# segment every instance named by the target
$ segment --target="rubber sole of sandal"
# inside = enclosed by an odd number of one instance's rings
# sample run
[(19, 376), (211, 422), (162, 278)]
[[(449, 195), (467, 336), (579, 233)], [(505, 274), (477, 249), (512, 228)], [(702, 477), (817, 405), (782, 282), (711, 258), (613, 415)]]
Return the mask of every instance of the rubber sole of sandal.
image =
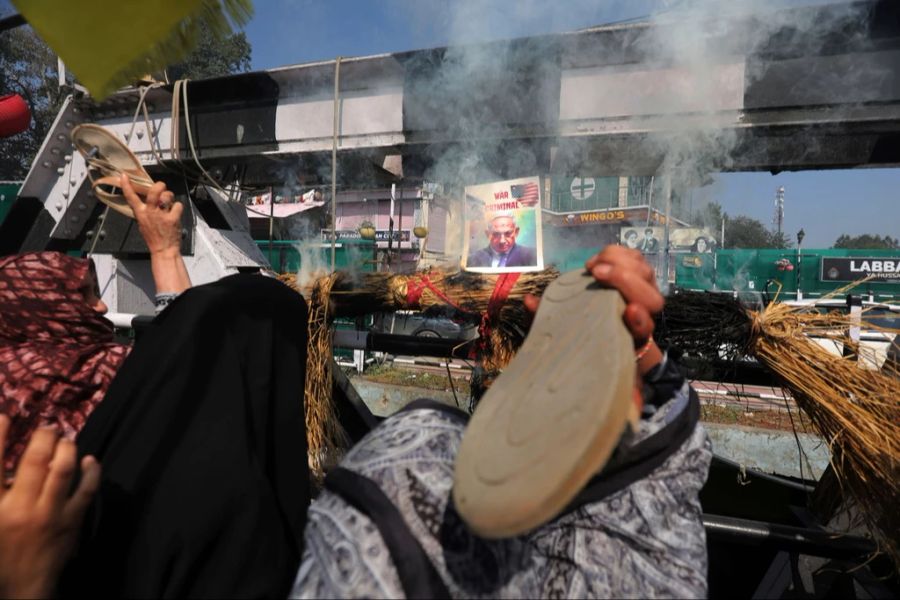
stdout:
[(575, 271), (564, 274), (546, 288), (530, 331), (518, 353), (485, 394), (464, 433), (455, 465), (453, 499), (458, 512), (473, 531), (485, 538), (513, 537), (529, 531), (553, 519), (606, 463), (619, 440), (632, 409), (635, 368), (633, 341), (622, 320), (625, 304), (617, 290), (601, 289), (590, 274)]
[[(73, 129), (71, 137), (76, 149), (87, 159), (91, 151), (96, 147), (98, 156), (104, 158), (120, 173), (129, 175), (138, 192), (145, 191), (153, 181), (146, 172), (140, 162), (129, 148), (116, 137), (114, 133), (101, 126), (94, 124), (82, 124)], [(108, 176), (97, 178), (92, 174), (91, 179), (97, 198), (118, 212), (130, 218), (134, 218), (133, 212), (123, 195), (106, 191), (103, 186), (113, 187), (117, 178)]]

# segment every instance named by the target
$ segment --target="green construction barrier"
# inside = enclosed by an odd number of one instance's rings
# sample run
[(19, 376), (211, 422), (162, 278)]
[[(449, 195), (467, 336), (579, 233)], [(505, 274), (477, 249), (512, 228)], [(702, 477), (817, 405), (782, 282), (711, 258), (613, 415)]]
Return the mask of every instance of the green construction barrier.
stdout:
[[(301, 253), (301, 244), (295, 240), (281, 240), (270, 242), (266, 240), (254, 240), (275, 271), (281, 273), (296, 273), (300, 270), (304, 256), (317, 262), (317, 266), (325, 270), (331, 270), (331, 246), (327, 243), (308, 244)], [(369, 240), (342, 240), (335, 248), (335, 267), (339, 270), (354, 270), (358, 272), (375, 272), (373, 257), (375, 241)], [(371, 325), (372, 317), (367, 315), (358, 319), (340, 318), (336, 319), (334, 325), (336, 329), (345, 330), (365, 329)], [(335, 357), (351, 359), (353, 355), (353, 350), (337, 348), (333, 350)]]
[[(718, 251), (714, 254), (679, 254), (675, 256), (676, 286), (685, 289), (731, 291), (744, 295), (756, 295), (764, 290), (768, 281), (772, 281), (768, 288), (771, 297), (780, 287), (780, 297), (789, 300), (796, 299), (798, 284), (804, 298), (818, 298), (846, 285), (848, 281), (823, 281), (821, 275), (822, 259), (830, 257), (847, 257), (900, 258), (900, 251), (894, 250), (804, 249), (800, 250), (794, 249), (733, 249)], [(854, 288), (853, 293), (872, 297), (875, 301), (894, 302), (900, 299), (900, 282), (869, 281)]]
[(23, 182), (14, 181), (0, 181), (0, 224), (2, 224), (6, 216), (11, 208), (17, 197), (18, 192)]
[[(294, 240), (281, 240), (270, 242), (266, 240), (254, 240), (275, 271), (281, 273), (295, 273), (299, 271), (302, 265), (301, 250), (301, 242)], [(343, 240), (335, 246), (335, 268), (339, 270), (353, 269), (357, 271), (374, 271), (373, 255), (375, 242), (370, 240)], [(315, 261), (325, 270), (331, 270), (331, 245), (326, 243), (318, 243), (306, 246), (302, 254)]]

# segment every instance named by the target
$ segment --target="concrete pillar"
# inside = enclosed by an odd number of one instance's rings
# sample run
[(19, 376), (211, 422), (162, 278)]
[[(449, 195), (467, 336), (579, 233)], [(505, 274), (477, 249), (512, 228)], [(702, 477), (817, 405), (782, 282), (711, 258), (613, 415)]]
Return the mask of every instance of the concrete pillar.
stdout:
[(618, 207), (622, 208), (627, 207), (628, 203), (628, 198), (629, 176), (620, 176), (618, 179)]

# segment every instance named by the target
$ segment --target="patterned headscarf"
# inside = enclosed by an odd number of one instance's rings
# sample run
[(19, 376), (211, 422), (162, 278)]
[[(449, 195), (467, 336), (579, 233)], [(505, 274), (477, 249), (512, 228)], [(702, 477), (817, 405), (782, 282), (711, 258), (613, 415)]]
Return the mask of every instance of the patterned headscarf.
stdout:
[(113, 325), (87, 304), (84, 286), (87, 274), (94, 268), (91, 261), (53, 252), (38, 252), (0, 258), (0, 396), (0, 411), (10, 417), (11, 424), (4, 455), (4, 466), (7, 477), (12, 474), (30, 436), (37, 427), (51, 425), (56, 427), (64, 437), (71, 439), (80, 431), (91, 412), (102, 399), (130, 347), (114, 342)]

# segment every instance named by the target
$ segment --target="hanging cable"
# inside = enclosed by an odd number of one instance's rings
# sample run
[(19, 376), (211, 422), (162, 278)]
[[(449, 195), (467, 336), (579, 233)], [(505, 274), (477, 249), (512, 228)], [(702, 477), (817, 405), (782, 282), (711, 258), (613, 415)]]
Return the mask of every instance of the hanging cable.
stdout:
[(339, 91), (341, 58), (339, 55), (335, 61), (334, 86), (333, 113), (333, 133), (331, 187), (332, 202), (331, 219), (331, 271), (334, 272), (336, 267), (336, 240), (337, 236), (336, 225), (337, 200), (336, 199), (336, 178), (337, 164), (336, 166), (339, 119), (339, 106), (340, 100)]

